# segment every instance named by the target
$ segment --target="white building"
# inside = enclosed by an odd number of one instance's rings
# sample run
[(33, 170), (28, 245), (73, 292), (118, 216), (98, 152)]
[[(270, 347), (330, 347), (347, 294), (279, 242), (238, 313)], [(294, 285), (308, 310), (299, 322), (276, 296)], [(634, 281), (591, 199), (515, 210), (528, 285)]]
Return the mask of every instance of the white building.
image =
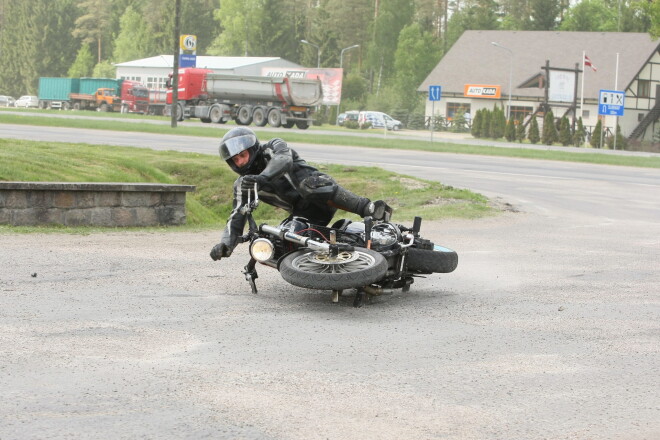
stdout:
[[(492, 109), (496, 104), (516, 118), (528, 117), (541, 109), (546, 99), (546, 62), (553, 68), (559, 68), (568, 85), (563, 92), (569, 92), (571, 98), (559, 101), (550, 99), (548, 103), (556, 117), (582, 115), (585, 127), (593, 129), (599, 118), (604, 119), (606, 127), (614, 133), (615, 116), (598, 116), (600, 90), (614, 90), (625, 91), (624, 116), (617, 118), (624, 137), (641, 140), (651, 140), (660, 123), (660, 41), (653, 41), (649, 34), (633, 33), (531, 31), (466, 31), (423, 82), (417, 91), (429, 93), (429, 86), (438, 85), (443, 88), (440, 102), (427, 101), (426, 116), (439, 115), (450, 118), (458, 110), (468, 111), (473, 115), (481, 108)], [(469, 93), (468, 85), (496, 86), (494, 97), (475, 97), (474, 89)], [(575, 68), (582, 70), (583, 52), (597, 70), (587, 66), (575, 79)]]
[[(302, 66), (278, 57), (231, 57), (209, 56), (196, 56), (196, 67), (210, 69), (217, 73), (241, 75), (261, 75), (262, 68), (301, 68)], [(155, 90), (164, 90), (167, 77), (173, 72), (173, 55), (161, 55), (153, 57), (115, 64), (117, 78), (134, 80), (140, 82), (150, 89)]]

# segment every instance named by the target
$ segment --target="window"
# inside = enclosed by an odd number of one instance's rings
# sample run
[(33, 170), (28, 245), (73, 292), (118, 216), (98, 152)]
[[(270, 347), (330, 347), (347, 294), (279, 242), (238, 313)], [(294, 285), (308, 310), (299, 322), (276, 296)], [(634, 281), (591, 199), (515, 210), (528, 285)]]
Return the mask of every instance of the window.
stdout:
[(151, 90), (162, 90), (167, 88), (165, 84), (166, 80), (166, 78), (162, 77), (147, 77), (146, 83), (146, 87)]
[(650, 96), (650, 80), (640, 80), (642, 79), (638, 80), (637, 96), (640, 98), (649, 98)]
[(466, 103), (447, 102), (447, 108), (446, 117), (449, 119), (453, 118), (456, 113), (461, 113), (465, 114), (470, 112), (470, 104)]
[(533, 113), (533, 107), (521, 106), (511, 106), (510, 109), (510, 116), (515, 120), (522, 121), (529, 115)]
[(583, 110), (582, 113), (582, 117), (585, 119), (590, 117), (590, 111), (588, 110)]

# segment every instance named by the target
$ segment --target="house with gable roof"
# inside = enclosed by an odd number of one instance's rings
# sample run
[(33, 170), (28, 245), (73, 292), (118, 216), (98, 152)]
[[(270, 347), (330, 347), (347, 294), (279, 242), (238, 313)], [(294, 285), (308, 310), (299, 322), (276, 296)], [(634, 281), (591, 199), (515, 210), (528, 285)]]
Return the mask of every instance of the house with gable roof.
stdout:
[[(429, 93), (429, 86), (438, 85), (442, 87), (441, 101), (427, 101), (425, 116), (438, 115), (450, 118), (458, 111), (468, 111), (473, 115), (482, 108), (492, 109), (495, 104), (515, 118), (528, 121), (533, 115), (542, 116), (546, 101), (555, 116), (582, 117), (586, 129), (593, 129), (600, 117), (610, 132), (614, 132), (617, 119), (623, 135), (629, 139), (649, 141), (660, 127), (660, 41), (653, 41), (649, 34), (640, 33), (570, 32), (544, 31), (465, 31), (418, 88), (418, 92)], [(624, 115), (620, 117), (599, 116), (599, 98), (601, 89), (625, 91)], [(546, 63), (553, 69), (560, 69), (569, 83), (568, 90), (574, 99), (554, 101), (546, 96), (546, 85), (551, 79), (546, 74)], [(484, 89), (491, 93), (480, 95), (471, 86), (496, 86)], [(583, 52), (589, 58), (591, 65), (582, 66)], [(572, 78), (578, 68), (577, 78)]]

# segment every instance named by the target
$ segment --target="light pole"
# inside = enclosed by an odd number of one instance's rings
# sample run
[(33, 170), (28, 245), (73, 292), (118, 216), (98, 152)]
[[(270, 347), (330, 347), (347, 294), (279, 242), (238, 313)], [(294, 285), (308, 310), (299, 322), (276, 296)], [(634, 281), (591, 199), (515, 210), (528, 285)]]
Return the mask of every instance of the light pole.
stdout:
[(320, 68), (320, 58), (321, 50), (319, 46), (311, 43), (308, 41), (304, 39), (299, 41), (301, 42), (301, 43), (310, 45), (316, 48), (317, 50), (317, 68)]
[(510, 55), (510, 64), (509, 83), (508, 98), (507, 121), (510, 119), (511, 105), (512, 82), (513, 64), (513, 51), (510, 49), (501, 45), (496, 42), (491, 42), (491, 44), (504, 50), (508, 51)]
[[(353, 49), (360, 47), (360, 44), (356, 44), (349, 47), (347, 47), (341, 50), (340, 55), (340, 69), (344, 68), (343, 67), (343, 58), (344, 52)], [(341, 94), (340, 96), (338, 106), (337, 108), (336, 125), (338, 125), (338, 117), (340, 112), (341, 98)], [(343, 77), (342, 79), (342, 84), (343, 82)], [(343, 72), (342, 70), (342, 74), (343, 76)]]

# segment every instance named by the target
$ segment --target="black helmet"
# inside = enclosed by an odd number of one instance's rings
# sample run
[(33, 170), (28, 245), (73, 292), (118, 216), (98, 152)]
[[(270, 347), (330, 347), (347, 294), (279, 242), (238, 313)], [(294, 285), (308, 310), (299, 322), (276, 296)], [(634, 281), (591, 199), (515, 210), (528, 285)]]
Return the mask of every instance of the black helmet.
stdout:
[[(229, 166), (237, 173), (242, 174), (251, 167), (256, 157), (256, 151), (259, 145), (257, 136), (251, 129), (243, 127), (238, 127), (230, 130), (223, 136), (219, 149), (221, 159), (226, 161)], [(246, 150), (250, 150), (250, 158), (248, 163), (244, 167), (238, 168), (233, 162), (232, 157)]]

